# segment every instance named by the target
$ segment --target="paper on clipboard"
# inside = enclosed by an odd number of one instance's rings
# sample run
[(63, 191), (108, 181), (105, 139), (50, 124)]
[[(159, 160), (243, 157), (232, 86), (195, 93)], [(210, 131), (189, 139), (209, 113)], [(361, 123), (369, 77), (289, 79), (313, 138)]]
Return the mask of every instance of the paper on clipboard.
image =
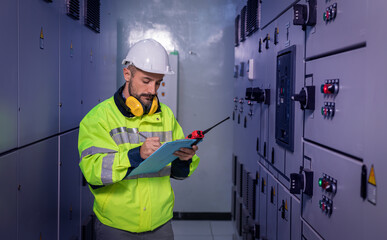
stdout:
[(191, 145), (197, 141), (197, 139), (183, 139), (165, 143), (150, 156), (141, 163), (138, 167), (134, 169), (129, 175), (130, 176), (149, 173), (155, 173), (159, 171), (171, 162), (177, 158), (173, 153), (181, 148), (191, 148)]

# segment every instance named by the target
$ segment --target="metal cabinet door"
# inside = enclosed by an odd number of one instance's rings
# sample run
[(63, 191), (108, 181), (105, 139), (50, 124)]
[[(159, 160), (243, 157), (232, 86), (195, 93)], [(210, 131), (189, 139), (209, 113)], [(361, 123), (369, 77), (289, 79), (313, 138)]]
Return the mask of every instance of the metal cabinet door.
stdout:
[(263, 238), (267, 237), (267, 212), (268, 212), (267, 208), (268, 196), (270, 192), (268, 190), (268, 175), (265, 169), (261, 167), (260, 179), (261, 182), (259, 188), (259, 214), (260, 234), (261, 238)]
[[(306, 34), (306, 58), (318, 56), (320, 54), (324, 54), (332, 51), (339, 50), (361, 43), (365, 43), (366, 39), (367, 19), (366, 8), (367, 10), (367, 1), (358, 1), (339, 0), (335, 1), (317, 1), (317, 24), (313, 27), (307, 27)], [(326, 9), (337, 3), (336, 19), (329, 21), (324, 21), (323, 15), (328, 10)], [(299, 3), (307, 4), (305, 0), (303, 0)], [(350, 26), (356, 26), (355, 29)]]
[(19, 150), (19, 161), (18, 165), (19, 173), (19, 182), (20, 186), (18, 205), (18, 226), (19, 239), (50, 239), (57, 239), (58, 209), (58, 138), (54, 137)]
[[(366, 239), (363, 230), (363, 222), (358, 220), (363, 218), (364, 214), (364, 206), (367, 202), (362, 199), (360, 194), (361, 186), (361, 180), (362, 164), (361, 162), (351, 158), (309, 143), (304, 143), (304, 149), (305, 161), (310, 161), (312, 170), (314, 172), (313, 181), (313, 197), (303, 194), (303, 210), (302, 217), (325, 239)], [(338, 182), (335, 185), (336, 193), (328, 191), (324, 189), (324, 183), (320, 187), (319, 179), (324, 177), (324, 174)], [(329, 199), (331, 202), (330, 206), (325, 204)], [(328, 212), (331, 208), (331, 213)]]
[(59, 85), (59, 10), (59, 1), (53, 1), (51, 4), (46, 1), (26, 1), (19, 5), (19, 100), (19, 147), (58, 133), (59, 127), (59, 99), (58, 95)]
[(75, 237), (79, 238), (80, 220), (80, 188), (81, 182), (79, 165), (79, 156), (77, 147), (78, 129), (60, 136), (60, 208), (60, 224), (59, 233), (60, 239), (70, 239)]
[[(81, 54), (82, 42), (81, 38), (82, 36), (81, 31), (83, 26), (80, 21), (76, 21), (65, 14), (65, 10), (62, 8), (66, 8), (66, 4), (62, 3), (61, 9), (62, 9), (60, 17), (60, 37), (61, 35), (60, 44), (60, 131), (62, 132), (77, 127), (81, 119), (82, 111), (82, 72), (81, 65), (82, 58)], [(92, 92), (88, 92), (88, 94), (95, 94)]]
[(88, 113), (91, 109), (103, 100), (100, 96), (100, 86), (101, 76), (99, 73), (99, 63), (98, 59), (100, 58), (100, 35), (92, 31), (88, 28), (82, 28), (82, 46), (81, 50), (82, 52), (81, 56), (82, 80), (82, 102), (83, 100), (82, 109), (82, 117)]
[(267, 190), (268, 190), (267, 211), (267, 239), (277, 239), (277, 223), (278, 202), (278, 185), (275, 179), (270, 175), (268, 175), (268, 186)]
[(281, 184), (278, 184), (278, 197), (277, 212), (278, 226), (277, 239), (280, 240), (290, 240), (291, 238), (291, 230), (296, 230), (296, 227), (295, 227), (291, 229), (291, 226), (293, 218), (293, 214), (297, 214), (298, 213), (293, 213), (292, 208), (292, 199), (290, 195)]
[[(294, 77), (294, 90), (290, 95), (298, 94), (304, 85), (304, 73), (305, 69), (304, 58), (304, 45), (305, 33), (302, 29), (302, 27), (293, 25), (293, 15), (294, 13), (293, 8), (291, 8), (278, 18), (275, 22), (278, 29), (278, 51), (281, 51), (291, 46), (295, 46), (295, 64), (294, 68), (295, 72)], [(284, 173), (286, 177), (279, 175), (279, 179), (283, 184), (287, 185), (289, 181), (291, 172), (292, 173), (298, 172), (300, 167), (302, 164), (302, 143), (300, 140), (303, 136), (303, 130), (304, 112), (301, 110), (299, 102), (294, 102), (294, 132), (293, 151), (285, 150), (285, 162)]]
[(0, 153), (17, 147), (17, 138), (18, 130), (17, 126), (18, 96), (18, 92), (17, 90), (18, 84), (18, 16), (17, 11), (18, 1), (7, 1), (7, 3), (2, 5), (0, 9), (0, 29), (2, 29), (3, 37), (0, 38), (0, 46), (2, 46), (2, 52), (0, 56), (0, 71), (1, 73), (0, 88)]
[[(364, 113), (366, 108), (364, 96), (365, 74), (363, 67), (366, 50), (365, 48), (356, 50), (307, 62), (306, 65), (306, 73), (311, 75), (310, 79), (316, 87), (315, 106), (315, 111), (312, 113), (309, 111), (305, 113), (305, 125), (304, 138), (351, 155), (360, 158), (364, 157), (364, 143), (365, 127), (364, 127), (366, 115)], [(325, 94), (321, 93), (321, 87), (327, 80), (339, 79), (338, 93), (334, 94)], [(327, 116), (323, 114), (322, 109), (326, 103), (334, 103), (334, 116)]]
[(3, 184), (2, 190), (2, 194), (0, 198), (0, 239), (17, 239), (17, 199), (18, 179), (17, 162), (18, 152), (14, 152), (4, 156), (0, 157), (0, 180)]

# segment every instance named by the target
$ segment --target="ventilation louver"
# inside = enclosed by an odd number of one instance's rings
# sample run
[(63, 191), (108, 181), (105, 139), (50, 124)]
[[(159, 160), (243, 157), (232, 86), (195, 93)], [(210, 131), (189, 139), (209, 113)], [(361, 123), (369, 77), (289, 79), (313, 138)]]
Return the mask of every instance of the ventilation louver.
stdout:
[(240, 38), (240, 42), (241, 42), (245, 41), (246, 37), (245, 39), (246, 23), (246, 6), (244, 6), (241, 11), (240, 18), (241, 22), (240, 20), (240, 32), (239, 30)]
[(239, 46), (239, 39), (240, 23), (240, 15), (238, 15), (235, 19), (235, 46)]
[(80, 18), (80, 1), (78, 0), (67, 0), (67, 15), (74, 19), (79, 20)]
[(259, 25), (260, 11), (260, 7), (259, 0), (248, 0), (247, 5), (247, 12), (246, 31), (246, 35), (249, 36), (253, 34), (254, 32), (258, 30)]
[(85, 0), (85, 25), (91, 29), (98, 33), (100, 32), (100, 1), (98, 0)]

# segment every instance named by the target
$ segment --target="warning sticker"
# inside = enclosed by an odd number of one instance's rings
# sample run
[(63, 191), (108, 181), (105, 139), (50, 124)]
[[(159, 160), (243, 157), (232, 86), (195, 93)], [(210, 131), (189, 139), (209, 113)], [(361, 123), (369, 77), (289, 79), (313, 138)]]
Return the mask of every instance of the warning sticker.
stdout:
[(376, 198), (377, 194), (376, 183), (375, 172), (374, 167), (372, 164), (369, 176), (368, 181), (367, 191), (368, 201), (373, 204), (376, 205)]
[(40, 38), (40, 49), (44, 49), (44, 40), (43, 27), (41, 27)]

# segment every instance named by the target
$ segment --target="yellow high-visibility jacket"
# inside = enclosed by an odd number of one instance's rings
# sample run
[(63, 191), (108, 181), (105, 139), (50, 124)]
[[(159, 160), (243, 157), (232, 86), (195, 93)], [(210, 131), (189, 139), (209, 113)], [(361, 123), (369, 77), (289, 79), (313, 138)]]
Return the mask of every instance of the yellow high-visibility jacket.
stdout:
[(88, 113), (80, 123), (78, 147), (81, 160), (79, 165), (84, 176), (90, 186), (91, 191), (95, 197), (93, 209), (97, 217), (104, 224), (116, 228), (132, 232), (140, 232), (151, 231), (173, 218), (174, 194), (170, 182), (170, 177), (183, 179), (191, 175), (198, 165), (200, 159), (195, 155), (190, 161), (182, 161), (177, 159), (157, 173), (146, 174), (133, 176), (127, 176), (131, 171), (140, 164), (142, 160), (140, 156), (139, 150), (145, 139), (136, 132), (139, 132), (148, 137), (159, 136), (161, 143), (184, 138), (183, 132), (169, 107), (160, 102), (158, 110), (152, 115), (144, 115), (140, 117), (133, 116), (125, 104), (122, 95), (122, 86), (114, 96), (99, 104)]

